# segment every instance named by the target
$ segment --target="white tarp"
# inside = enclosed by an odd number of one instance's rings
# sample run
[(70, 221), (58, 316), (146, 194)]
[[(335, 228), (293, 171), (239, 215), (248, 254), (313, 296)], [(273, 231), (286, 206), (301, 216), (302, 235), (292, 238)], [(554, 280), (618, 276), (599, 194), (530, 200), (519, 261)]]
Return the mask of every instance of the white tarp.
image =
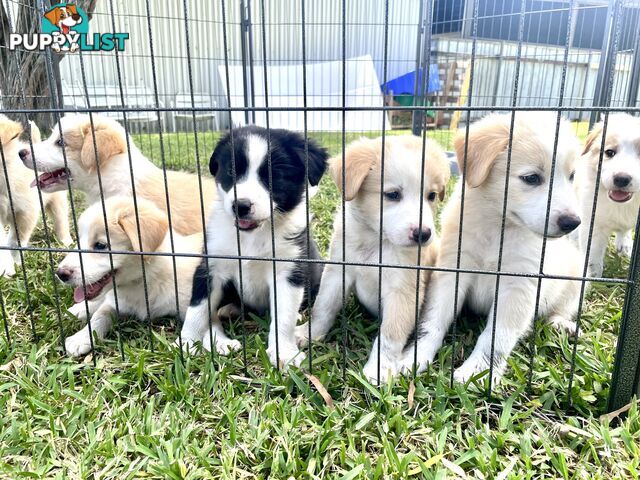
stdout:
[[(311, 63), (306, 65), (307, 108), (319, 107), (333, 109), (328, 111), (307, 111), (307, 128), (311, 131), (342, 131), (343, 111), (342, 60), (321, 63)], [(346, 80), (344, 106), (349, 107), (383, 107), (383, 99), (379, 81), (371, 57), (371, 55), (347, 59), (345, 63)], [(268, 99), (268, 107), (304, 107), (302, 63), (293, 65), (270, 65), (266, 67)], [(373, 131), (382, 129), (384, 112), (367, 110), (346, 111), (345, 124), (345, 131)], [(304, 111), (268, 111), (269, 126), (273, 128), (285, 128), (295, 130), (304, 130)], [(232, 108), (245, 107), (243, 91), (243, 73), (241, 65), (229, 66), (230, 102)], [(255, 107), (265, 107), (264, 65), (254, 65)], [(235, 126), (245, 124), (245, 111), (232, 111), (232, 119)], [(255, 116), (255, 124), (266, 127), (266, 111), (256, 111)], [(226, 67), (222, 65), (217, 68), (226, 96)], [(388, 119), (385, 127), (389, 129)]]

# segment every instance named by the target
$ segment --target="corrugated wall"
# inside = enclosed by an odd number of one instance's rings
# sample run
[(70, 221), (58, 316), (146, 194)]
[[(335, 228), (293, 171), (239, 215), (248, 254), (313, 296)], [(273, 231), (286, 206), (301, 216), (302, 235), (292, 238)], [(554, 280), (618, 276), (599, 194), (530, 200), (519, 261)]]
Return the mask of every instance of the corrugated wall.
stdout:
[[(177, 93), (191, 91), (190, 85), (185, 24), (185, 3), (179, 0), (149, 0), (149, 13), (145, 1), (102, 0), (92, 22), (93, 32), (122, 31), (131, 33), (126, 52), (120, 54), (121, 76), (125, 91), (129, 85), (144, 85), (152, 90), (154, 67), (160, 99), (164, 106), (170, 106)], [(207, 94), (221, 107), (226, 103), (217, 67), (224, 63), (222, 5), (220, 1), (185, 0), (188, 19), (192, 82), (194, 92)], [(473, 104), (486, 106), (511, 104), (515, 66), (516, 43), (478, 41)], [(518, 105), (557, 105), (562, 71), (563, 48), (526, 44), (523, 48)], [(347, 32), (344, 52), (347, 58), (370, 54), (380, 81), (384, 80), (384, 44), (385, 0), (351, 0), (346, 3)], [(266, 60), (273, 64), (301, 63), (302, 59), (301, 4), (293, 0), (265, 0)], [(306, 1), (306, 62), (320, 62), (343, 59), (341, 0)], [(389, 1), (389, 34), (386, 78), (391, 79), (413, 70), (415, 65), (420, 0)], [(83, 65), (87, 84), (118, 84), (115, 53), (87, 53), (82, 56), (69, 54), (61, 64), (62, 80), (78, 95), (82, 95)], [(591, 105), (600, 52), (574, 49), (569, 56), (564, 105)], [(227, 51), (229, 62), (236, 65), (242, 61), (241, 44), (240, 0), (226, 2)], [(471, 40), (443, 36), (434, 38), (432, 49), (438, 61), (470, 59)], [(619, 53), (617, 63), (612, 105), (623, 106), (632, 58), (628, 53)], [(254, 59), (258, 69), (263, 58), (261, 0), (251, 0), (251, 16)], [(227, 125), (227, 114), (221, 113), (221, 126)], [(153, 43), (153, 60), (151, 54), (151, 39)]]

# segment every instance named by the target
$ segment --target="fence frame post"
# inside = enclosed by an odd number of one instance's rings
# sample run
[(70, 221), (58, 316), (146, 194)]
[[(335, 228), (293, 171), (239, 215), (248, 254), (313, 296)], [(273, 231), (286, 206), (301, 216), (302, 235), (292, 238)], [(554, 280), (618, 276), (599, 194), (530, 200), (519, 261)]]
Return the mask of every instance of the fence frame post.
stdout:
[(620, 408), (630, 402), (634, 395), (640, 395), (640, 254), (640, 219), (640, 212), (636, 224), (636, 233), (630, 263), (629, 277), (630, 282), (627, 286), (616, 350), (616, 354), (607, 409), (609, 412)]

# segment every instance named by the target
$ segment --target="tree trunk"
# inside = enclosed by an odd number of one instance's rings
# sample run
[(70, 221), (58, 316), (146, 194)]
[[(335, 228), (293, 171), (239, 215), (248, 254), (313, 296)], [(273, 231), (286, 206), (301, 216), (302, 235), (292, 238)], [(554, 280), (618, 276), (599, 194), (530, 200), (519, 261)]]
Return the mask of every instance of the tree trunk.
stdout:
[[(2, 88), (2, 103), (3, 109), (42, 109), (51, 108), (58, 103), (53, 99), (57, 90), (54, 74), (54, 65), (50, 65), (48, 58), (51, 54), (51, 64), (59, 63), (63, 55), (47, 51), (28, 51), (21, 49), (8, 51), (10, 33), (40, 33), (41, 15), (38, 6), (39, 0), (20, 0), (20, 2), (10, 0), (7, 2), (0, 2), (0, 44), (6, 47), (0, 49), (0, 84)], [(54, 115), (48, 112), (28, 113), (27, 117), (35, 122), (42, 131), (50, 131), (54, 122)], [(96, 6), (97, 0), (76, 0), (76, 4), (85, 11), (90, 19)], [(25, 115), (19, 114), (12, 114), (15, 120), (25, 123), (26, 119)], [(9, 9), (12, 2), (19, 5), (17, 9), (5, 10), (5, 3)], [(9, 28), (13, 24), (15, 29)]]

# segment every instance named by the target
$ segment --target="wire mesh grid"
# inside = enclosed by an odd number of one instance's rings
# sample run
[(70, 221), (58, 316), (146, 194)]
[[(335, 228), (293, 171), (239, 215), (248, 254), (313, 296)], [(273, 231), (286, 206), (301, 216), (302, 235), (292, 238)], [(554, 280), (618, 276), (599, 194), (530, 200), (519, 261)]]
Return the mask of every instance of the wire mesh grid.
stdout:
[[(55, 316), (63, 353), (70, 328), (65, 289), (56, 279), (60, 254), (78, 253), (82, 300), (75, 313), (87, 319), (86, 331), (96, 331), (94, 306), (88, 300), (87, 255), (108, 256), (108, 270), (116, 272), (114, 257), (139, 256), (148, 347), (154, 349), (155, 300), (149, 292), (157, 278), (148, 275), (149, 258), (170, 258), (171, 300), (178, 318), (188, 309), (179, 290), (179, 261), (193, 258), (208, 269), (212, 261), (237, 262), (242, 365), (247, 376), (251, 370), (247, 339), (252, 333), (244, 300), (253, 283), (242, 274), (250, 261), (271, 266), (272, 320), (278, 333), (279, 265), (293, 264), (334, 266), (341, 270), (341, 311), (335, 348), (339, 350), (341, 375), (363, 366), (349, 352), (371, 345), (353, 345), (347, 269), (357, 267), (377, 270), (377, 313), (383, 312), (382, 292), (386, 271), (415, 270), (414, 330), (419, 331), (424, 308), (420, 298), (421, 273), (444, 272), (455, 276), (453, 312), (461, 310), (460, 279), (462, 275), (489, 275), (496, 279), (492, 303), (498, 304), (501, 283), (510, 278), (532, 278), (536, 283), (534, 332), (537, 328), (543, 278), (580, 282), (577, 327), (567, 351), (566, 400), (571, 403), (588, 282), (620, 285), (626, 294), (608, 408), (617, 408), (634, 394), (638, 386), (637, 318), (635, 242), (628, 276), (587, 276), (598, 197), (596, 189), (588, 222), (588, 240), (579, 275), (549, 275), (544, 268), (562, 117), (572, 121), (579, 136), (601, 119), (604, 140), (611, 112), (638, 113), (639, 51), (637, 2), (461, 1), (297, 2), (250, 0), (204, 4), (197, 2), (127, 2), (115, 0), (77, 2), (89, 15), (94, 31), (130, 33), (125, 51), (81, 51), (60, 56), (49, 50), (8, 49), (9, 33), (40, 32), (40, 18), (52, 6), (43, 1), (2, 2), (2, 104), (4, 113), (26, 125), (30, 118), (45, 132), (62, 139), (60, 147), (65, 170), (74, 159), (59, 118), (72, 113), (87, 113), (98, 209), (107, 247), (98, 251), (95, 244), (60, 248), (46, 222), (32, 246), (17, 228), (21, 200), (11, 193), (10, 153), (2, 143), (7, 226), (13, 226), (1, 251), (17, 256), (19, 278), (4, 281), (0, 299), (6, 342), (10, 345), (16, 322), (28, 318), (33, 339), (46, 342), (51, 333), (38, 328), (39, 306), (32, 292), (43, 284), (52, 290), (47, 312)], [(234, 254), (209, 252), (205, 160), (223, 135), (222, 130), (247, 124), (301, 131), (305, 139), (305, 178), (309, 178), (309, 138), (342, 159), (341, 192), (346, 188), (345, 156), (351, 139), (381, 136), (378, 247), (374, 260), (357, 262), (343, 248), (341, 258), (291, 258), (278, 256), (275, 231), (271, 147), (267, 151), (271, 255), (254, 256), (242, 251), (240, 228), (229, 241), (237, 245)], [(466, 145), (458, 164), (466, 172), (470, 128), (475, 121), (494, 111), (511, 115), (502, 200), (500, 230), (496, 270), (465, 268), (461, 260), (464, 243), (473, 240), (464, 231), (466, 183), (460, 182), (460, 206), (455, 267), (421, 264), (422, 243), (415, 245), (416, 263), (399, 265), (383, 257), (385, 169), (385, 141), (400, 132), (422, 137), (421, 192), (431, 138), (450, 152), (455, 131), (461, 126)], [(503, 270), (502, 263), (506, 229), (515, 120), (518, 111), (555, 111), (555, 130), (541, 254), (536, 272)], [(101, 171), (99, 123), (106, 116), (124, 126), (127, 156), (121, 176), (134, 205), (133, 249), (114, 249), (107, 201), (113, 190)], [(140, 174), (136, 169), (138, 147), (161, 169), (160, 203), (166, 213), (168, 240), (166, 251), (146, 251), (146, 227), (140, 218)], [(332, 211), (343, 221), (341, 244), (346, 246), (347, 198), (324, 186), (317, 201), (306, 186), (303, 193), (306, 252), (317, 238), (323, 253), (328, 249)], [(169, 171), (182, 169), (197, 175), (197, 191), (190, 192), (198, 231), (205, 236), (201, 252), (184, 251), (176, 230)], [(79, 218), (91, 198), (77, 194), (75, 180), (66, 177), (73, 237), (83, 238)], [(120, 355), (124, 358), (127, 333), (122, 331), (119, 296), (118, 275), (107, 277), (114, 299), (115, 334)], [(539, 347), (535, 332), (522, 341), (529, 368), (523, 378), (531, 391)], [(496, 307), (489, 314), (491, 354), (485, 388), (492, 394), (496, 331), (500, 318)], [(455, 321), (449, 335), (452, 359), (462, 357), (464, 344)], [(39, 214), (44, 221), (50, 216), (47, 193), (35, 182)], [(417, 372), (419, 334), (406, 343)], [(313, 341), (303, 367), (314, 372), (316, 345)], [(179, 319), (174, 329), (179, 355), (184, 356)], [(26, 148), (36, 160), (35, 136), (27, 135)], [(596, 177), (599, 185), (605, 144), (602, 139)], [(377, 378), (381, 379), (381, 341), (377, 341)], [(276, 364), (280, 364), (280, 334), (274, 335)], [(319, 215), (319, 202), (332, 202), (328, 214)], [(11, 302), (18, 302), (27, 312), (17, 318)], [(96, 363), (94, 338), (89, 334), (91, 358)], [(217, 340), (211, 327), (207, 333), (210, 347)], [(207, 297), (208, 315), (219, 308)], [(422, 231), (423, 206), (420, 202), (418, 231)], [(450, 382), (454, 381), (453, 359), (449, 361)], [(236, 181), (236, 158), (232, 159), (232, 175)], [(405, 75), (405, 83), (392, 83)]]

